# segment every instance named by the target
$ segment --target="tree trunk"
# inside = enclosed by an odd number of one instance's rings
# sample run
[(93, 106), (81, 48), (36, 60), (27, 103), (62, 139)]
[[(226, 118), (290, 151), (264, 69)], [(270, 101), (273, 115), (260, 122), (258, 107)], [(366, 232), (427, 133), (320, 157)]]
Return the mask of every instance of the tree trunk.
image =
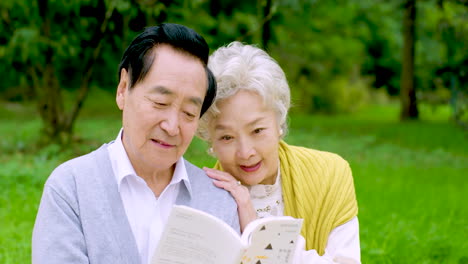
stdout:
[(63, 125), (65, 118), (62, 98), (63, 99), (59, 84), (55, 74), (55, 69), (52, 63), (47, 63), (44, 68), (40, 70), (36, 68), (31, 67), (29, 71), (32, 78), (36, 96), (38, 112), (42, 120), (42, 135), (40, 139), (40, 145), (45, 145), (54, 142), (62, 144), (68, 140), (63, 132), (64, 127)]
[[(39, 65), (31, 66), (30, 71), (33, 80), (37, 102), (38, 111), (42, 121), (42, 136), (40, 140), (40, 145), (45, 145), (53, 142), (61, 144), (68, 142), (69, 138), (64, 130), (64, 122), (66, 118), (64, 111), (63, 97), (61, 91), (59, 81), (55, 72), (54, 55), (54, 50), (50, 45), (45, 52), (46, 57), (45, 65)], [(41, 34), (46, 38), (51, 39), (51, 21), (48, 6), (48, 0), (38, 0), (39, 13), (43, 19), (41, 26)]]
[(268, 44), (271, 38), (271, 12), (272, 0), (266, 0), (265, 6), (263, 8), (263, 14), (264, 22), (262, 28), (262, 41), (263, 49), (266, 50), (268, 49)]
[(90, 42), (92, 48), (85, 58), (83, 74), (75, 103), (71, 110), (64, 121), (64, 131), (71, 136), (73, 132), (74, 125), (80, 111), (84, 102), (87, 97), (95, 65), (101, 51), (102, 47), (102, 40), (104, 39), (108, 24), (109, 20), (111, 17), (116, 7), (113, 6), (106, 8), (105, 4), (103, 0), (99, 1), (101, 2), (104, 13), (106, 14), (102, 16), (102, 21), (99, 21), (100, 27), (95, 31), (93, 36)]
[[(46, 50), (46, 60), (44, 66), (39, 64), (33, 65), (29, 68), (29, 72), (34, 84), (37, 103), (38, 111), (42, 120), (42, 135), (39, 144), (44, 145), (55, 143), (62, 145), (68, 144), (72, 138), (74, 124), (88, 93), (94, 67), (102, 48), (102, 40), (104, 39), (109, 20), (113, 13), (115, 6), (106, 7), (104, 0), (100, 0), (96, 12), (103, 14), (97, 17), (98, 21), (98, 27), (87, 44), (89, 48), (79, 55), (83, 58), (83, 68), (79, 69), (83, 74), (79, 88), (73, 105), (66, 111), (64, 104), (60, 83), (56, 71), (54, 61), (55, 56), (53, 47), (49, 46)], [(52, 39), (51, 28), (51, 17), (55, 14), (51, 14), (48, 8), (48, 0), (38, 0), (39, 12), (42, 18), (41, 33), (45, 38)]]
[(405, 4), (405, 10), (403, 22), (403, 35), (404, 39), (403, 50), (402, 63), (401, 86), (400, 92), (401, 102), (401, 106), (400, 119), (403, 120), (417, 119), (419, 114), (418, 112), (416, 95), (414, 81), (415, 40), (415, 31), (416, 9), (416, 0), (407, 0)]

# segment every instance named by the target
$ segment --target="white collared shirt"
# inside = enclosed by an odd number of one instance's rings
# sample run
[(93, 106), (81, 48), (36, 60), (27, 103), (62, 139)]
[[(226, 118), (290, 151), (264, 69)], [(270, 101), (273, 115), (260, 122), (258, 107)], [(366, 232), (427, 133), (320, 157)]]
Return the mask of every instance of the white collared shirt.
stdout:
[[(143, 179), (137, 175), (129, 159), (122, 142), (122, 138), (123, 129), (121, 129), (115, 141), (108, 146), (108, 151), (113, 170), (125, 211), (139, 251), (141, 263), (145, 264), (150, 262), (161, 237), (162, 232), (172, 207), (175, 203), (183, 180), (190, 191), (190, 185), (184, 162), (182, 157), (177, 161), (174, 173), (171, 181), (158, 198), (156, 197)], [(157, 162), (157, 156), (154, 161)]]
[[(316, 250), (305, 250), (305, 239), (301, 236), (299, 236), (293, 260), (293, 264), (307, 264), (312, 263), (316, 264), (339, 263), (360, 263), (360, 252), (359, 229), (358, 217), (353, 217), (351, 220), (333, 229), (330, 233), (326, 247), (324, 256), (319, 256)], [(282, 195), (280, 171), (278, 170), (277, 179), (273, 185), (255, 185), (248, 188), (251, 196), (252, 202), (259, 218), (279, 216), (284, 215), (284, 203)]]

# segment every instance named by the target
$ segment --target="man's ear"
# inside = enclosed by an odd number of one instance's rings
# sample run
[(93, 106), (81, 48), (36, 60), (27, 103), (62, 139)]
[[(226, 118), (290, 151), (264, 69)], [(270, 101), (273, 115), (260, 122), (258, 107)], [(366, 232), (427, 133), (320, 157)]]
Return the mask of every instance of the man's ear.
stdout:
[(126, 93), (129, 88), (129, 77), (128, 72), (124, 69), (122, 69), (120, 73), (120, 80), (117, 89), (116, 98), (116, 102), (120, 110), (123, 110), (125, 103), (125, 99)]

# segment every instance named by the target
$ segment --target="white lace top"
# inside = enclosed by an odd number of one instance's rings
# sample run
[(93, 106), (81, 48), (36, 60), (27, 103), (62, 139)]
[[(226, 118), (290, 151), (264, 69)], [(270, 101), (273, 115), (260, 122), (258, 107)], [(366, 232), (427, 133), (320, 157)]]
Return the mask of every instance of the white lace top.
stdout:
[(248, 187), (250, 192), (252, 202), (257, 213), (257, 217), (260, 218), (275, 216), (282, 216), (284, 213), (284, 203), (282, 195), (281, 185), (281, 181), (280, 172), (278, 171), (277, 177), (275, 183), (272, 185), (266, 185), (260, 184)]

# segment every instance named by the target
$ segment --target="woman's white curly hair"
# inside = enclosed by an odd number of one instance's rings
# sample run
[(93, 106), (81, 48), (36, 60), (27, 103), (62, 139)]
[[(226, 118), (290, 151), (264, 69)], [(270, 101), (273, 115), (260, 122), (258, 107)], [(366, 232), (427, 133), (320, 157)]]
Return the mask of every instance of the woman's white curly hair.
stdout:
[(212, 105), (200, 120), (197, 135), (206, 141), (210, 142), (208, 130), (210, 122), (219, 114), (219, 110), (217, 106), (219, 102), (232, 96), (241, 90), (245, 90), (257, 93), (263, 98), (265, 105), (270, 107), (276, 112), (278, 123), (282, 132), (281, 135), (283, 138), (287, 131), (287, 114), (290, 107), (290, 90), (285, 75), (283, 71), (276, 61), (260, 48), (250, 45), (245, 45), (239, 42), (235, 41), (224, 47), (217, 49), (209, 58), (208, 66), (214, 74), (217, 82), (217, 93)]

